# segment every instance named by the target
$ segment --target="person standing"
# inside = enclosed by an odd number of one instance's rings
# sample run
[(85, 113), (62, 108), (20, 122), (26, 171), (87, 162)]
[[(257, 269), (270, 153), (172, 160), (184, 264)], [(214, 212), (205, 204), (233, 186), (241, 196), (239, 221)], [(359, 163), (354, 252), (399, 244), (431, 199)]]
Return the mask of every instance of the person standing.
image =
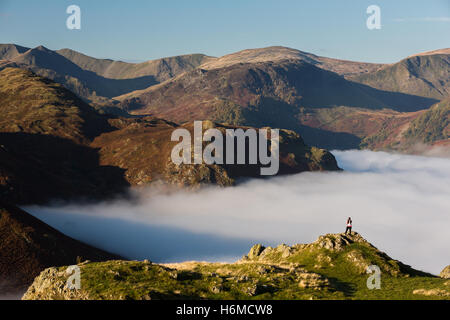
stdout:
[(347, 234), (347, 232), (348, 230), (351, 236), (352, 232), (351, 234), (352, 225), (352, 221), (351, 217), (348, 217), (347, 222), (345, 234)]

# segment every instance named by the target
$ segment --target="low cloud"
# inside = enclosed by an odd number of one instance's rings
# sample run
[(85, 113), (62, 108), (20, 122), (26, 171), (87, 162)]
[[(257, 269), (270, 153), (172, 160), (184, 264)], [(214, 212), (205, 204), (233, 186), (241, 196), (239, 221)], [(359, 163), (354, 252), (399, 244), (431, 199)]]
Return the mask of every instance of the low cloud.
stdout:
[(168, 193), (152, 188), (139, 191), (137, 202), (119, 201), (94, 205), (72, 205), (25, 208), (36, 216), (70, 236), (132, 259), (149, 259), (156, 262), (169, 262), (187, 260), (232, 261), (247, 253), (252, 244), (260, 242), (266, 245), (305, 243), (314, 241), (320, 234), (344, 232), (346, 217), (352, 216), (355, 231), (360, 233), (373, 244), (393, 257), (422, 270), (437, 274), (449, 263), (450, 223), (450, 159), (363, 151), (335, 151), (339, 164), (346, 172), (303, 173), (290, 176), (249, 180), (231, 188), (208, 187), (194, 192), (183, 191)]

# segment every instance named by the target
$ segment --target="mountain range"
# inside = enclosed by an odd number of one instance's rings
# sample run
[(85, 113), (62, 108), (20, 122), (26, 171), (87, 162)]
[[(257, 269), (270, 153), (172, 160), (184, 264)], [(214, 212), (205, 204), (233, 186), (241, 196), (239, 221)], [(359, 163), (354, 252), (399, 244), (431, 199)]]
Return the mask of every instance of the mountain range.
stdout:
[[(71, 239), (22, 211), (17, 205), (47, 203), (54, 199), (94, 201), (119, 197), (132, 197), (127, 192), (129, 186), (139, 187), (158, 182), (176, 187), (196, 187), (206, 184), (229, 186), (244, 178), (258, 176), (260, 165), (230, 165), (226, 164), (176, 165), (169, 158), (176, 142), (170, 140), (174, 129), (185, 129), (193, 135), (193, 120), (203, 120), (203, 129), (214, 128), (219, 129), (280, 128), (280, 175), (308, 171), (340, 171), (335, 158), (327, 149), (368, 148), (374, 150), (386, 149), (413, 153), (437, 146), (446, 150), (450, 149), (450, 48), (414, 55), (392, 64), (376, 64), (332, 59), (284, 47), (274, 47), (246, 50), (216, 58), (201, 54), (195, 54), (159, 59), (136, 64), (90, 57), (69, 49), (53, 51), (44, 47), (28, 48), (12, 44), (0, 45), (0, 286), (2, 290), (24, 289), (43, 268), (76, 263), (79, 257), (100, 261), (119, 258)], [(85, 265), (86, 275), (96, 281), (97, 270), (108, 270), (109, 283), (115, 283), (143, 270), (159, 275), (142, 281), (165, 281), (160, 289), (142, 287), (149, 292), (131, 292), (131, 298), (156, 297), (246, 297), (251, 296), (292, 298), (292, 286), (301, 281), (308, 290), (300, 292), (303, 296), (345, 298), (355, 293), (352, 288), (361, 289), (361, 278), (348, 279), (328, 268), (343, 261), (342, 268), (360, 272), (367, 263), (379, 262), (389, 275), (392, 286), (402, 284), (405, 294), (410, 294), (407, 280), (398, 282), (397, 277), (420, 277), (415, 285), (425, 285), (423, 293), (435, 285), (441, 293), (448, 284), (395, 261), (381, 253), (359, 236), (329, 235), (310, 246), (280, 247), (279, 252), (255, 247), (244, 260), (226, 267), (237, 271), (248, 263), (251, 281), (234, 278), (227, 283), (226, 277), (238, 276), (213, 265), (197, 265), (200, 271), (172, 268), (144, 263), (119, 261)], [(61, 270), (53, 268), (45, 271), (29, 290), (25, 298), (54, 297), (54, 289), (44, 285), (59, 283)], [(191, 295), (179, 295), (177, 281), (186, 275), (189, 282), (199, 275), (207, 281), (191, 288), (184, 282), (184, 289), (191, 290)], [(261, 282), (260, 264), (284, 284), (275, 289)], [(116, 292), (99, 292), (121, 300), (128, 294), (119, 284)], [(308, 270), (299, 270), (295, 264), (285, 269), (284, 262), (308, 264)], [(306, 248), (312, 248), (316, 258), (323, 257), (323, 261), (308, 259), (312, 256)], [(345, 245), (345, 249), (334, 251), (334, 246)], [(98, 297), (88, 288), (87, 297)], [(221, 273), (220, 277), (208, 277), (212, 273)]]
[[(144, 185), (157, 181), (161, 181), (175, 185), (192, 186), (210, 183), (226, 186), (234, 184), (239, 177), (258, 176), (259, 165), (202, 164), (195, 166), (174, 164), (171, 160), (171, 151), (177, 142), (171, 140), (171, 134), (177, 128), (183, 128), (193, 132), (193, 123), (180, 124), (153, 117), (124, 117), (99, 113), (93, 108), (61, 85), (24, 69), (7, 67), (0, 72), (0, 103), (2, 114), (0, 122), (0, 199), (14, 203), (45, 203), (52, 199), (99, 199), (123, 194), (127, 187)], [(280, 132), (280, 174), (317, 170), (339, 170), (334, 156), (320, 148), (307, 146), (299, 134), (283, 128)], [(238, 127), (206, 121), (203, 126), (210, 128), (214, 127), (222, 131)]]
[[(234, 125), (262, 127), (269, 126), (293, 130), (300, 134), (307, 144), (330, 149), (368, 148), (375, 149), (394, 149), (413, 153), (413, 146), (418, 143), (445, 145), (448, 138), (445, 122), (438, 140), (418, 139), (397, 137), (394, 144), (390, 129), (400, 123), (405, 132), (409, 130), (409, 125), (433, 105), (450, 97), (450, 49), (442, 49), (413, 55), (393, 64), (375, 64), (334, 59), (284, 47), (273, 47), (245, 50), (216, 58), (201, 54), (186, 55), (155, 60), (135, 64), (105, 59), (96, 59), (69, 49), (53, 51), (41, 46), (34, 48), (27, 48), (11, 44), (0, 45), (0, 69), (8, 66), (28, 69), (37, 74), (59, 83), (102, 112), (120, 115), (149, 115), (179, 123), (195, 120), (209, 120)], [(444, 107), (441, 113), (448, 125), (448, 110)]]

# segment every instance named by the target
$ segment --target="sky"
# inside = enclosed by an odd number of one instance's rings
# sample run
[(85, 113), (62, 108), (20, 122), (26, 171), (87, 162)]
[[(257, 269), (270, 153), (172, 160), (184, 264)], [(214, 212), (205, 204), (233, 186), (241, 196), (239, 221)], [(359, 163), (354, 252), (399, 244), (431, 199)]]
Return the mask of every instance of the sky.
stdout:
[[(282, 0), (233, 0), (223, 1), (201, 0), (166, 0), (162, 1), (146, 0), (123, 1), (91, 0), (42, 0), (38, 1), (10, 0), (0, 0), (0, 43), (13, 43), (29, 47), (43, 45), (51, 49), (70, 48), (98, 58), (107, 58), (131, 61), (140, 61), (190, 53), (201, 53), (218, 56), (245, 49), (280, 45), (335, 58), (372, 62), (391, 63), (418, 52), (450, 47), (450, 0), (411, 1), (403, 0), (324, 0), (320, 1)], [(367, 7), (374, 4), (381, 8), (381, 30), (370, 30), (366, 27)], [(67, 7), (74, 4), (81, 8), (81, 30), (66, 29)]]
[(273, 246), (281, 244), (310, 243), (323, 234), (344, 232), (347, 217), (352, 217), (354, 229), (374, 245), (392, 257), (419, 269), (437, 274), (449, 263), (450, 223), (450, 161), (445, 158), (417, 156), (353, 150), (349, 151), (332, 151), (344, 172), (307, 172), (294, 175), (274, 177), (269, 179), (251, 179), (231, 188), (209, 187), (194, 191), (161, 192), (157, 187), (142, 188), (134, 201), (114, 201), (92, 205), (74, 204), (25, 207), (26, 211), (73, 238), (131, 259), (143, 260), (147, 259), (157, 262), (177, 262), (189, 260), (222, 261), (235, 261), (248, 252), (251, 246), (257, 243)]

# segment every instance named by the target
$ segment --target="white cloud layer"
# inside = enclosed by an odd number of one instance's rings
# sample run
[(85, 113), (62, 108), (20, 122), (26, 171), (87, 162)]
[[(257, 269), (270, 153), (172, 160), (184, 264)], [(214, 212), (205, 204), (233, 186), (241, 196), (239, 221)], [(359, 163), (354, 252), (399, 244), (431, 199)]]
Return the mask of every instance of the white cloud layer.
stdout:
[(335, 151), (339, 164), (347, 171), (330, 173), (306, 173), (263, 180), (250, 180), (231, 188), (207, 188), (194, 192), (180, 192), (165, 194), (150, 188), (140, 193), (138, 202), (120, 201), (95, 205), (69, 205), (57, 207), (31, 207), (25, 208), (52, 226), (73, 237), (132, 259), (149, 259), (156, 262), (168, 262), (187, 260), (234, 260), (247, 253), (252, 244), (260, 242), (266, 245), (304, 243), (314, 241), (320, 234), (344, 232), (346, 217), (352, 216), (355, 231), (359, 232), (370, 242), (393, 257), (422, 270), (438, 274), (450, 261), (450, 159), (393, 154), (367, 151)]

